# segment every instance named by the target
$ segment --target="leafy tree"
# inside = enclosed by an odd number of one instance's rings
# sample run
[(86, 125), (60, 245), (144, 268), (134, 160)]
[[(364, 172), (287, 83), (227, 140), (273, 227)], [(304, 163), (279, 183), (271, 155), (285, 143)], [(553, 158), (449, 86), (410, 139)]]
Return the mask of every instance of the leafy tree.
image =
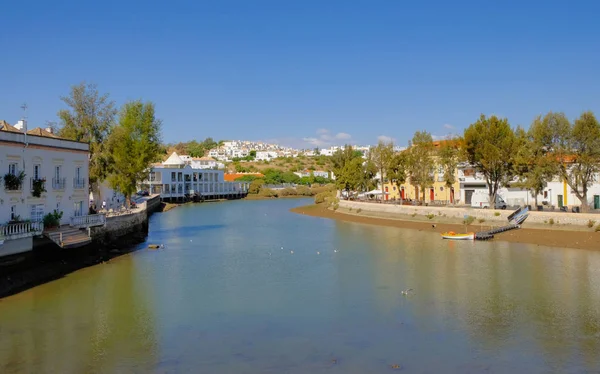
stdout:
[(185, 148), (186, 148), (186, 153), (192, 157), (203, 157), (205, 153), (205, 149), (203, 145), (195, 140), (191, 140), (193, 141), (188, 142)]
[(515, 155), (514, 164), (515, 172), (519, 179), (516, 185), (531, 192), (534, 197), (536, 207), (538, 204), (538, 195), (542, 193), (547, 184), (558, 172), (558, 163), (556, 157), (551, 152), (551, 148), (549, 142), (551, 138), (548, 125), (550, 117), (542, 119), (539, 115), (532, 123), (528, 132), (519, 127), (515, 130)]
[(395, 183), (398, 189), (400, 190), (402, 184), (406, 183), (407, 175), (407, 164), (408, 160), (407, 156), (407, 152), (399, 152), (394, 155), (391, 160), (389, 165), (388, 174), (388, 178)]
[(161, 121), (155, 118), (154, 104), (150, 102), (144, 103), (140, 101), (132, 101), (127, 103), (122, 107), (119, 118), (119, 125), (114, 128), (108, 140), (108, 146), (112, 168), (111, 173), (108, 180), (112, 188), (117, 189), (123, 193), (129, 206), (131, 194), (135, 193), (138, 182), (142, 181), (147, 178), (149, 168), (152, 162), (156, 161), (156, 155), (160, 145), (160, 137)]
[(353, 159), (345, 163), (341, 171), (336, 176), (336, 184), (339, 189), (347, 191), (354, 191), (358, 189), (364, 182), (365, 174), (363, 167), (363, 160), (359, 158), (353, 158)]
[(468, 127), (464, 132), (464, 149), (465, 155), (469, 163), (474, 166), (484, 175), (488, 188), (490, 206), (494, 207), (498, 189), (502, 186), (508, 185), (511, 180), (514, 173), (513, 162), (514, 164), (514, 149), (516, 142), (515, 134), (509, 124), (507, 119), (501, 119), (495, 116), (488, 117), (481, 115), (479, 119)]
[(89, 184), (93, 191), (101, 200), (99, 185), (109, 175), (110, 167), (105, 147), (108, 138), (114, 125), (117, 110), (113, 101), (109, 100), (109, 94), (100, 95), (95, 84), (87, 84), (83, 82), (77, 85), (72, 86), (69, 96), (61, 97), (61, 100), (70, 108), (59, 110), (58, 115), (62, 126), (58, 133), (61, 137), (77, 141), (88, 142), (90, 146), (89, 175)]
[(581, 202), (581, 208), (584, 212), (589, 210), (587, 195), (589, 187), (596, 180), (596, 176), (600, 171), (600, 125), (593, 113), (588, 111), (581, 114), (571, 126), (563, 113), (550, 113), (544, 118), (545, 128), (543, 132), (549, 144), (549, 148), (555, 155), (554, 159), (558, 161), (559, 174), (567, 183)]
[(456, 181), (455, 176), (455, 172), (458, 166), (459, 160), (459, 150), (457, 145), (458, 141), (457, 139), (448, 139), (440, 144), (440, 148), (438, 154), (439, 163), (443, 172), (443, 179), (445, 183), (445, 186), (449, 191)]
[(382, 141), (379, 141), (377, 146), (371, 148), (370, 152), (370, 158), (373, 163), (377, 169), (379, 173), (380, 177), (381, 189), (382, 194), (381, 195), (383, 200), (385, 195), (384, 186), (385, 181), (387, 178), (387, 172), (391, 161), (394, 155), (392, 142), (387, 143)]
[(212, 139), (214, 138), (208, 137), (201, 143), (206, 151), (216, 148), (216, 147), (220, 145)]
[(281, 183), (287, 183), (291, 184), (296, 183), (300, 180), (300, 177), (292, 172), (285, 172), (281, 174)]
[(425, 200), (425, 190), (433, 184), (434, 161), (433, 156), (434, 148), (431, 134), (425, 131), (417, 131), (414, 135), (407, 151), (407, 168), (411, 183), (415, 186), (418, 186), (421, 192), (422, 192), (423, 200)]
[(252, 159), (256, 158), (257, 153), (256, 150), (251, 150), (249, 153), (249, 157), (253, 158)]

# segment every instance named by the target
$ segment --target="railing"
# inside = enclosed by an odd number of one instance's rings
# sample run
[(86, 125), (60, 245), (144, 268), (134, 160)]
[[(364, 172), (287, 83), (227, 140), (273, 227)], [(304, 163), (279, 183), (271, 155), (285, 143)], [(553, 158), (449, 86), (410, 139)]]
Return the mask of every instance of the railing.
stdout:
[(54, 178), (53, 177), (52, 182), (53, 189), (58, 190), (64, 190), (65, 188), (66, 182), (66, 178)]
[(37, 182), (41, 183), (41, 189), (42, 191), (45, 190), (45, 186), (46, 180), (43, 178), (36, 178), (32, 177), (31, 179), (30, 177), (30, 188), (33, 192), (34, 188), (34, 184)]
[(86, 184), (84, 178), (74, 178), (73, 183), (74, 190), (75, 189), (84, 189)]
[(82, 227), (101, 226), (106, 223), (106, 214), (93, 214), (92, 215), (88, 215), (71, 217), (70, 226), (75, 227)]
[(43, 230), (43, 222), (22, 222), (20, 223), (16, 223), (4, 225), (0, 226), (0, 236), (3, 236), (8, 239), (13, 236), (27, 236), (27, 234), (41, 234)]

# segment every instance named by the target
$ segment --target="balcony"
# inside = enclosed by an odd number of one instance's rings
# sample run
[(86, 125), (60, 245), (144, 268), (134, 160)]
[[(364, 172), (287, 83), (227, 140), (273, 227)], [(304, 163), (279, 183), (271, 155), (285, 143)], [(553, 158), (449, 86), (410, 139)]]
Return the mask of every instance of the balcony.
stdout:
[(52, 181), (52, 185), (54, 190), (64, 190), (65, 188), (66, 182), (66, 178), (53, 178)]
[(14, 192), (21, 192), (23, 188), (23, 181), (25, 176), (23, 172), (21, 172), (21, 173), (17, 175), (10, 173), (7, 174), (2, 178), (4, 183), (4, 187), (5, 191)]
[(74, 190), (75, 189), (84, 189), (86, 185), (85, 180), (84, 178), (74, 178), (73, 183)]
[(15, 223), (3, 225), (0, 225), (0, 237), (2, 237), (6, 240), (10, 240), (19, 239), (30, 237), (42, 234), (44, 226), (42, 222), (21, 222), (19, 223)]
[(88, 215), (71, 217), (70, 224), (71, 227), (81, 228), (85, 228), (97, 226), (104, 226), (106, 222), (106, 214), (91, 214), (93, 215)]

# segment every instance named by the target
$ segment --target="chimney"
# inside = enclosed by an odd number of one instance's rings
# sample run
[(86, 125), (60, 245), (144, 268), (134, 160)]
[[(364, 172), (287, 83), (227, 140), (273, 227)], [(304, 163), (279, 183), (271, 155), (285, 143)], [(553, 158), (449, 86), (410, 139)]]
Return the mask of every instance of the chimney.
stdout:
[(49, 132), (50, 134), (54, 134), (54, 129), (52, 127), (49, 127), (45, 128), (45, 131)]
[(14, 127), (19, 130), (22, 131), (23, 131), (25, 126), (24, 125), (24, 120), (19, 120), (15, 125)]

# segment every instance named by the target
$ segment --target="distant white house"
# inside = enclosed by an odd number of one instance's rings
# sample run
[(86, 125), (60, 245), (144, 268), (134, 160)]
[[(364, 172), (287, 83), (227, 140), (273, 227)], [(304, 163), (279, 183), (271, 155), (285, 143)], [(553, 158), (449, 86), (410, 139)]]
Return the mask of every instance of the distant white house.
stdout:
[(295, 174), (301, 178), (306, 177), (311, 177), (311, 173), (314, 177), (320, 177), (328, 179), (330, 178), (330, 173), (326, 171), (315, 171), (306, 170), (302, 171), (293, 173)]
[(255, 160), (260, 161), (269, 161), (273, 159), (278, 157), (278, 152), (274, 151), (257, 151), (256, 154)]

